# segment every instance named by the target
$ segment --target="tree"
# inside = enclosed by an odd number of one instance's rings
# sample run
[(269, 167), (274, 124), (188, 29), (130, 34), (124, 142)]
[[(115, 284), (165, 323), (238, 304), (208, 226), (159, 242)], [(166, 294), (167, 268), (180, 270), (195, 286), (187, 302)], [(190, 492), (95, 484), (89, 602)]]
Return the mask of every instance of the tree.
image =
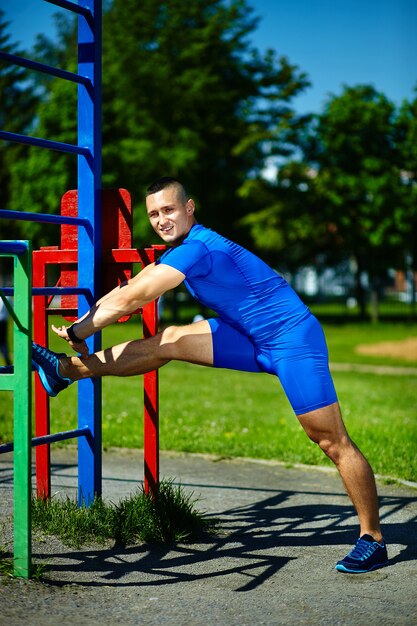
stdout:
[[(327, 263), (353, 257), (356, 263), (357, 292), (362, 316), (365, 316), (365, 291), (362, 280), (365, 272), (369, 275), (375, 305), (378, 289), (388, 268), (403, 266), (404, 247), (415, 250), (417, 158), (416, 145), (416, 102), (404, 104), (399, 114), (395, 107), (385, 96), (369, 86), (345, 87), (341, 95), (330, 98), (321, 114), (312, 117), (310, 124), (300, 136), (300, 154), (297, 160), (289, 160), (280, 166), (271, 182), (261, 177), (247, 181), (242, 191), (258, 204), (257, 210), (244, 218), (259, 246), (274, 254), (276, 263), (284, 262), (291, 269), (324, 254)], [(373, 317), (378, 314), (374, 306)]]
[[(237, 228), (237, 221), (248, 209), (247, 202), (236, 193), (248, 174), (262, 169), (269, 154), (286, 154), (301, 122), (290, 108), (291, 99), (308, 85), (305, 75), (283, 58), (270, 51), (262, 55), (250, 46), (249, 37), (258, 22), (245, 0), (196, 0), (188, 4), (177, 0), (114, 0), (105, 11), (103, 18), (103, 187), (126, 187), (134, 194), (136, 244), (149, 243), (151, 235), (144, 212), (137, 205), (142, 203), (144, 188), (160, 175), (173, 175), (182, 179), (195, 197), (199, 207), (198, 218), (230, 235)], [(66, 163), (54, 153), (35, 150), (29, 150), (27, 160), (15, 168), (14, 187), (24, 174), (23, 193), (14, 196), (14, 203), (25, 202), (35, 210), (57, 212), (60, 197), (73, 182)], [(66, 105), (72, 98), (68, 85), (42, 81), (41, 85), (46, 91), (43, 103), (38, 112), (36, 134), (71, 142), (74, 132)], [(66, 22), (57, 25), (61, 34), (57, 53), (51, 45), (45, 46), (47, 58), (58, 57), (62, 68), (69, 69), (70, 49)]]
[(248, 179), (241, 188), (240, 193), (251, 201), (253, 210), (241, 220), (243, 226), (248, 228), (257, 248), (261, 251), (264, 258), (268, 258), (271, 264), (279, 266), (281, 270), (294, 271), (301, 265), (310, 263), (317, 255), (327, 251), (329, 242), (326, 223), (322, 218), (320, 203), (315, 190), (314, 179), (316, 174), (306, 162), (298, 160), (290, 160), (280, 165), (274, 175), (269, 180), (261, 173), (255, 178)]
[[(403, 248), (404, 254), (404, 269), (410, 271), (415, 276), (417, 269), (417, 97), (410, 102), (404, 101), (400, 107), (396, 121), (396, 138), (399, 154), (399, 165), (401, 169), (401, 198), (402, 216), (401, 223), (404, 236)], [(415, 284), (415, 277), (412, 281), (412, 300), (414, 306), (416, 301)]]
[[(36, 147), (20, 146), (20, 158), (15, 160), (11, 167), (11, 186), (12, 190), (9, 206), (12, 210), (25, 210), (30, 212), (60, 214), (60, 199), (65, 191), (76, 186), (76, 156)], [(55, 78), (43, 73), (31, 72), (32, 92), (37, 94), (37, 105), (31, 133), (37, 137), (74, 144), (77, 144), (77, 85)], [(58, 34), (55, 45), (42, 35), (38, 36), (32, 56), (37, 61), (71, 71), (76, 71), (76, 55), (74, 55), (76, 38), (75, 21), (55, 16)], [(59, 242), (59, 232), (57, 227), (33, 222), (20, 222), (21, 235), (32, 239), (35, 247), (42, 245), (55, 244)]]
[(403, 241), (401, 236), (403, 210), (401, 205), (400, 188), (401, 170), (395, 140), (395, 106), (383, 95), (370, 86), (344, 87), (342, 95), (331, 99), (319, 117), (317, 131), (319, 147), (316, 157), (318, 172), (316, 179), (317, 190), (323, 201), (326, 219), (332, 226), (333, 232), (344, 252), (355, 259), (357, 270), (357, 292), (362, 316), (365, 317), (365, 295), (362, 279), (364, 271), (370, 276), (371, 287), (375, 296), (381, 277), (386, 269), (395, 263)]
[[(236, 193), (249, 172), (263, 167), (266, 151), (279, 144), (283, 145), (296, 121), (286, 103), (308, 84), (305, 77), (284, 58), (278, 61), (272, 51), (263, 56), (249, 45), (248, 38), (257, 23), (246, 3), (240, 0), (226, 3), (220, 0), (196, 0), (192, 3), (146, 0), (139, 5), (133, 0), (115, 0), (104, 21), (104, 75), (103, 146), (104, 180), (108, 185), (122, 184), (142, 198), (144, 186), (160, 175), (169, 174), (183, 179), (198, 201), (200, 219), (230, 235), (236, 227), (236, 221), (247, 208)], [(151, 235), (142, 211), (137, 222), (141, 240)]]
[[(0, 65), (0, 91), (1, 95), (0, 122), (0, 128), (9, 132), (18, 133), (25, 133), (30, 129), (33, 119), (37, 98), (30, 81), (30, 75), (28, 71), (15, 65), (2, 61)], [(0, 141), (0, 208), (10, 208), (11, 182), (11, 170), (12, 164), (21, 158), (24, 152), (21, 146)], [(25, 52), (17, 44), (12, 42), (8, 31), (9, 23), (4, 18), (4, 12), (0, 10), (0, 47), (4, 52), (18, 56), (25, 56)], [(9, 220), (2, 220), (0, 224), (2, 232), (7, 232), (9, 238), (18, 237), (20, 231), (17, 224)]]

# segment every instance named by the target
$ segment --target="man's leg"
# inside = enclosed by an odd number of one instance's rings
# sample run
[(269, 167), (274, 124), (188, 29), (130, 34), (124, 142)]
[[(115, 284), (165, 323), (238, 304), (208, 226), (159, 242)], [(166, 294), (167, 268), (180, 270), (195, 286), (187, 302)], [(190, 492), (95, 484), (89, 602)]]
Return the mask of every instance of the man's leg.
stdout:
[(70, 356), (60, 358), (59, 374), (64, 377), (74, 381), (84, 378), (107, 376), (130, 376), (142, 374), (159, 368), (172, 360), (180, 360), (202, 365), (212, 366), (213, 360), (212, 336), (209, 323), (205, 320), (182, 327), (169, 327), (155, 336), (142, 340), (134, 340), (97, 352), (85, 358)]
[(360, 524), (360, 536), (366, 534), (371, 535), (378, 543), (383, 539), (380, 528), (377, 492), (373, 471), (365, 458), (349, 437), (343, 422), (338, 402), (328, 406), (297, 416), (300, 422), (310, 439), (319, 445), (322, 450), (335, 464), (338, 469), (358, 516)]

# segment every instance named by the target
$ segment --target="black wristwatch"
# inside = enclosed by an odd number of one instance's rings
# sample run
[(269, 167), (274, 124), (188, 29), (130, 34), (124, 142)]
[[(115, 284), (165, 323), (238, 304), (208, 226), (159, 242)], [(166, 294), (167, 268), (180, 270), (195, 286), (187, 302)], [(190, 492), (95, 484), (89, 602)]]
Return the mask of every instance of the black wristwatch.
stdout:
[(83, 340), (78, 338), (75, 334), (74, 327), (74, 325), (73, 325), (67, 328), (67, 334), (70, 340), (74, 343), (82, 343), (83, 341)]

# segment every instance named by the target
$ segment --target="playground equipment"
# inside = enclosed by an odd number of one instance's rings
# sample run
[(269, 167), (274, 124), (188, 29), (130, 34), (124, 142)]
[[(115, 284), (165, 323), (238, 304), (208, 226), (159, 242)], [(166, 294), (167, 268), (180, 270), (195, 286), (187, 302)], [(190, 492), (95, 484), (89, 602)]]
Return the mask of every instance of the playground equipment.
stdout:
[[(65, 193), (61, 205), (61, 215), (37, 214), (28, 212), (0, 210), (0, 218), (61, 224), (61, 245), (42, 249), (33, 253), (34, 340), (43, 345), (48, 345), (47, 318), (51, 312), (64, 314), (69, 319), (80, 318), (103, 293), (131, 275), (133, 262), (143, 266), (155, 260), (159, 245), (137, 250), (132, 248), (132, 227), (130, 197), (126, 190), (101, 190), (101, 0), (78, 0), (78, 5), (68, 0), (46, 0), (78, 15), (78, 73), (73, 73), (0, 51), (0, 58), (8, 62), (74, 82), (78, 84), (78, 141), (76, 145), (1, 131), (0, 139), (78, 155), (78, 190)], [(71, 438), (78, 439), (78, 502), (89, 505), (96, 495), (101, 495), (102, 467), (101, 398), (101, 379), (78, 381), (78, 428), (64, 432), (50, 434), (49, 400), (36, 375), (35, 380), (36, 435), (31, 441), (31, 422), (30, 405), (15, 404), (15, 443), (0, 446), (0, 453), (15, 450), (14, 494), (21, 502), (18, 514), (15, 507), (14, 527), (15, 537), (15, 575), (30, 577), (31, 549), (30, 501), (31, 495), (30, 456), (31, 445), (36, 447), (37, 494), (44, 498), (50, 496), (50, 443)], [(159, 478), (158, 404), (158, 375), (157, 371), (144, 375), (144, 486), (146, 491), (156, 494)], [(18, 328), (26, 329), (24, 350), (15, 339), (14, 352), (20, 355), (12, 373), (9, 368), (0, 368), (0, 389), (16, 389), (17, 379), (24, 390), (15, 396), (30, 398), (31, 386), (31, 369), (28, 348), (31, 337), (31, 325), (24, 315), (14, 310), (13, 318)], [(29, 242), (2, 242), (1, 255), (14, 255), (19, 267), (23, 262), (30, 277), (28, 256)], [(143, 308), (142, 315), (144, 337), (156, 334), (158, 325), (157, 304), (153, 302)], [(25, 282), (24, 288), (17, 272), (13, 289), (3, 289), (3, 295), (14, 295), (16, 310), (23, 290), (28, 290), (27, 302), (31, 303), (30, 288)], [(60, 266), (60, 277), (55, 287), (47, 285), (47, 268), (51, 263)], [(101, 348), (101, 333), (87, 339), (88, 351), (95, 352)], [(61, 308), (50, 308), (53, 296), (61, 296)], [(102, 283), (102, 276), (107, 276), (107, 282)]]
[(5, 372), (0, 378), (0, 391), (13, 391), (14, 411), (14, 519), (20, 522), (15, 526), (14, 541), (14, 573), (18, 576), (28, 577), (30, 569), (31, 557), (31, 448), (29, 443), (31, 435), (31, 348), (32, 326), (31, 295), (32, 280), (31, 271), (31, 243), (27, 241), (1, 242), (0, 243), (0, 257), (12, 256), (14, 260), (14, 280), (15, 290), (14, 307), (10, 306), (5, 296), (4, 291), (0, 289), (0, 294), (14, 322), (14, 353), (20, 355), (13, 368), (8, 367), (4, 368)]
[[(61, 245), (42, 248), (33, 252), (33, 294), (49, 292), (49, 298), (45, 295), (34, 295), (34, 341), (42, 345), (48, 345), (48, 315), (61, 315), (71, 321), (77, 319), (77, 296), (73, 294), (79, 282), (77, 266), (78, 250), (77, 228), (68, 224), (61, 227)], [(143, 267), (155, 261), (158, 251), (166, 246), (156, 246), (140, 249), (132, 249), (132, 208), (130, 194), (125, 190), (108, 189), (102, 191), (102, 260), (103, 292), (107, 292), (131, 276), (133, 262)], [(146, 492), (156, 493), (159, 479), (158, 406), (158, 373), (154, 371), (144, 375), (144, 487)], [(94, 482), (88, 470), (88, 463), (84, 463), (85, 447), (92, 444), (91, 438), (79, 439), (78, 454), (79, 459), (78, 485), (79, 503), (89, 503), (95, 495), (101, 495), (101, 479)], [(36, 376), (35, 393), (36, 437), (42, 437), (48, 434), (50, 429), (50, 411), (49, 398)], [(38, 496), (49, 497), (51, 488), (50, 461), (50, 447), (46, 445), (36, 449), (36, 475)], [(153, 301), (136, 313), (142, 313), (143, 336), (148, 337), (156, 334), (158, 327), (157, 301)], [(64, 194), (61, 203), (61, 215), (76, 217), (78, 209), (78, 194), (75, 189)], [(57, 287), (47, 290), (47, 267), (51, 265), (59, 265), (61, 269)], [(62, 294), (60, 308), (51, 307), (53, 294), (57, 288)], [(79, 429), (86, 428), (91, 432), (84, 412), (79, 417)], [(118, 321), (128, 321), (129, 315)]]

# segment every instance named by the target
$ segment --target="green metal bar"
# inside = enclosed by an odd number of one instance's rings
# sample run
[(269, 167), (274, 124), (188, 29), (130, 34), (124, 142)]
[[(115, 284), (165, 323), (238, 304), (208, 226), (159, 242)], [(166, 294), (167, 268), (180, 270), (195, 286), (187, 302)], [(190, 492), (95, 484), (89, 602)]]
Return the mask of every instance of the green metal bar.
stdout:
[(31, 573), (31, 434), (32, 427), (31, 421), (31, 392), (32, 378), (31, 355), (32, 321), (31, 299), (32, 281), (32, 249), (31, 242), (27, 241), (27, 251), (23, 254), (15, 257), (14, 280), (15, 289), (14, 304), (15, 312), (21, 323), (21, 327), (14, 326), (14, 354), (18, 356), (14, 364), (15, 387), (14, 400), (14, 572), (15, 576), (29, 578)]
[(14, 387), (14, 374), (2, 374), (0, 377), (0, 391), (13, 391)]

